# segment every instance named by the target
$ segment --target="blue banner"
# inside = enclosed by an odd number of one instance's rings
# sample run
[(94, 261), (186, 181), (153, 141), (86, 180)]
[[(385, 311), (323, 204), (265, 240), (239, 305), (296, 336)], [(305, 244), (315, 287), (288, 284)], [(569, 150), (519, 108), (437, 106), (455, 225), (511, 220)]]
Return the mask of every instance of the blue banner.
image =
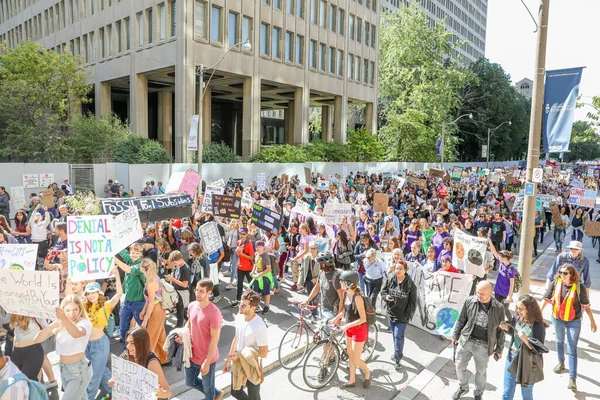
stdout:
[(543, 117), (543, 135), (544, 151), (550, 153), (568, 152), (575, 111), (582, 71), (583, 67), (575, 68), (559, 70), (547, 71), (546, 76)]
[(437, 156), (441, 156), (442, 152), (442, 142), (441, 140), (437, 140), (436, 145), (436, 154)]

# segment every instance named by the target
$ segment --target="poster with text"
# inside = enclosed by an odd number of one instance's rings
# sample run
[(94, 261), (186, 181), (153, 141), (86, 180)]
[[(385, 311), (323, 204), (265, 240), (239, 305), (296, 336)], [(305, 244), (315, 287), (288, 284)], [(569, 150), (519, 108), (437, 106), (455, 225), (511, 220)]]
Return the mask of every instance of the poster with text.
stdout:
[(459, 181), (460, 181), (462, 177), (462, 173), (464, 169), (464, 168), (459, 166), (454, 166), (452, 170), (451, 176), (452, 180)]
[(156, 390), (158, 386), (158, 375), (142, 366), (112, 354), (111, 357), (111, 366), (112, 378), (114, 382), (112, 393), (112, 399), (117, 400), (156, 400)]
[(484, 261), (488, 244), (488, 238), (481, 238), (472, 236), (457, 228), (454, 233), (454, 245), (452, 255), (452, 265), (462, 271), (466, 274), (475, 275), (481, 278), (485, 275), (485, 265)]
[(239, 219), (241, 214), (241, 198), (234, 196), (213, 194), (212, 198), (213, 212), (213, 216), (225, 217)]
[(67, 248), (68, 254), (68, 273), (72, 281), (76, 282), (97, 279), (103, 279), (108, 277), (114, 264), (114, 254), (116, 253), (113, 244), (113, 217), (109, 215), (97, 215), (93, 216), (68, 216), (67, 223), (68, 244)]
[(138, 210), (137, 207), (131, 207), (124, 212), (114, 217), (113, 230), (113, 249), (115, 254), (126, 248), (134, 242), (142, 238), (144, 233), (142, 228)]
[(224, 191), (224, 187), (210, 185), (206, 187), (206, 189), (204, 193), (204, 197), (201, 210), (203, 212), (212, 213), (213, 212), (212, 199), (213, 194), (223, 195)]
[(47, 188), (55, 182), (54, 178), (54, 174), (50, 173), (45, 173), (43, 174), (39, 174), (40, 187), (45, 188)]
[(27, 207), (27, 202), (25, 196), (24, 187), (22, 186), (15, 186), (17, 187), (12, 187), (10, 188), (11, 194), (11, 199), (16, 210)]
[(193, 198), (194, 198), (197, 190), (202, 178), (196, 171), (191, 170), (187, 170), (184, 175), (178, 191), (180, 193), (185, 193), (189, 194)]
[(23, 177), (23, 187), (27, 189), (35, 188), (39, 188), (40, 187), (39, 182), (39, 175), (37, 174), (24, 174)]
[(344, 216), (346, 216), (349, 223), (351, 217), (353, 214), (352, 205), (349, 203), (340, 203), (338, 204), (329, 202), (325, 204), (324, 211), (325, 219), (327, 224), (340, 224)]
[(27, 270), (31, 271), (35, 270), (37, 258), (38, 244), (0, 244), (0, 270), (8, 269), (13, 270)]
[(266, 190), (266, 180), (267, 178), (266, 173), (258, 173), (257, 176), (257, 189), (258, 191), (262, 191)]
[(182, 172), (174, 172), (169, 179), (168, 183), (165, 189), (165, 194), (178, 193), (179, 189), (186, 173), (185, 171), (180, 171)]
[(373, 206), (373, 210), (376, 212), (381, 212), (386, 213), (388, 205), (389, 197), (387, 194), (383, 193), (377, 193), (375, 194), (374, 195)]
[(198, 230), (202, 246), (203, 246), (204, 250), (207, 255), (211, 255), (220, 249), (222, 245), (222, 239), (216, 222), (212, 221), (204, 224), (200, 226)]
[(282, 215), (270, 209), (255, 203), (253, 206), (252, 213), (251, 221), (261, 229), (267, 232), (271, 232), (274, 231), (278, 233), (282, 218)]
[(596, 197), (597, 193), (595, 190), (583, 189), (577, 189), (573, 188), (570, 192), (570, 196), (568, 200), (568, 204), (575, 205), (582, 207), (587, 207), (594, 208), (596, 203)]
[(59, 306), (59, 273), (56, 271), (28, 271), (9, 269), (0, 270), (0, 303), (7, 313), (11, 314), (28, 316), (45, 319), (56, 320), (56, 315), (55, 309)]
[(242, 207), (244, 207), (250, 209), (252, 208), (253, 201), (252, 197), (249, 192), (245, 190), (242, 194), (242, 198), (241, 201)]

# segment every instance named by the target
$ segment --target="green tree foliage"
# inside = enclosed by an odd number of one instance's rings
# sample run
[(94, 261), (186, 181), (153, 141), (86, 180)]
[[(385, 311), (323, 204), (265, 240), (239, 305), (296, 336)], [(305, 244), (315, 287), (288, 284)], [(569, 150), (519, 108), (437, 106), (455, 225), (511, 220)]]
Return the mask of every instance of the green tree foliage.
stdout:
[(564, 153), (564, 161), (582, 161), (595, 160), (600, 158), (600, 137), (597, 130), (591, 121), (576, 121), (573, 125), (571, 137), (571, 141), (569, 147), (570, 152)]
[[(379, 131), (380, 138), (388, 152), (387, 156), (389, 160), (426, 162), (439, 160), (435, 154), (436, 140), (441, 137), (441, 124), (451, 120), (461, 105), (460, 91), (473, 77), (472, 73), (448, 59), (456, 48), (463, 44), (459, 41), (452, 43), (453, 34), (444, 28), (445, 21), (439, 21), (431, 27), (425, 15), (414, 2), (410, 7), (402, 7), (394, 12), (387, 12), (382, 15), (380, 38), (379, 79), (380, 119), (384, 124)], [(447, 160), (455, 159), (455, 152), (457, 141), (452, 138), (455, 134), (453, 128), (449, 127), (446, 132), (445, 155)], [(417, 151), (406, 153), (400, 146), (406, 143), (419, 143), (411, 146)], [(398, 131), (398, 127), (405, 127), (403, 132)]]
[(115, 150), (113, 160), (116, 162), (134, 164), (170, 163), (172, 160), (162, 145), (156, 141), (131, 134), (119, 142)]
[(369, 131), (363, 128), (360, 128), (356, 130), (348, 132), (348, 140), (346, 145), (347, 159), (342, 161), (367, 162), (374, 162), (383, 161), (386, 152), (384, 146), (378, 141), (377, 136), (374, 135)]
[[(203, 163), (237, 163), (238, 161), (237, 156), (233, 150), (223, 142), (213, 142), (203, 147), (202, 155), (203, 157)], [(197, 162), (197, 156), (194, 156), (195, 162)]]
[(107, 118), (97, 118), (93, 115), (78, 116), (74, 118), (72, 126), (72, 133), (66, 140), (66, 144), (69, 150), (69, 162), (103, 162), (111, 159), (119, 143), (127, 138), (131, 133), (128, 125), (121, 122), (116, 115), (112, 114)]
[(487, 132), (506, 121), (512, 121), (511, 125), (506, 124), (491, 134), (490, 142), (490, 160), (505, 160), (521, 158), (525, 153), (527, 148), (531, 103), (528, 99), (518, 93), (510, 81), (510, 77), (499, 64), (493, 63), (483, 58), (470, 65), (470, 69), (476, 78), (465, 85), (461, 91), (462, 105), (457, 115), (472, 113), (475, 119), (463, 119), (458, 122), (459, 131), (455, 134), (460, 140), (459, 152), (460, 161), (473, 161), (481, 159), (481, 146), (487, 144)]
[(61, 54), (46, 50), (40, 45), (23, 40), (14, 50), (3, 44), (0, 60), (0, 119), (0, 140), (3, 144), (0, 153), (14, 160), (39, 161), (68, 161), (69, 150), (66, 142), (71, 132), (73, 118), (78, 112), (82, 103), (87, 101), (87, 95), (91, 87), (85, 83), (85, 72), (80, 59), (65, 52)]
[(305, 147), (285, 144), (286, 145), (275, 145), (267, 147), (263, 147), (258, 153), (249, 158), (248, 162), (265, 163), (302, 163), (308, 161), (308, 156)]
[(317, 140), (310, 143), (306, 146), (307, 161), (338, 162), (348, 161), (347, 146), (342, 143), (337, 141), (331, 142), (326, 142), (319, 140)]

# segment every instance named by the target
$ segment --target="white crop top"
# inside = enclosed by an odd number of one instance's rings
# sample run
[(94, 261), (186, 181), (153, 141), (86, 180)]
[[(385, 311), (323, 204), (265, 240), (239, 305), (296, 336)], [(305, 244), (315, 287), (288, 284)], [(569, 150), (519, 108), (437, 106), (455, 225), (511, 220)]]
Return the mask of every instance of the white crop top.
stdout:
[(86, 333), (84, 336), (77, 338), (73, 338), (64, 327), (56, 334), (56, 354), (60, 356), (69, 356), (85, 352), (92, 329), (92, 323), (87, 319), (83, 319), (75, 325), (78, 327), (85, 329)]

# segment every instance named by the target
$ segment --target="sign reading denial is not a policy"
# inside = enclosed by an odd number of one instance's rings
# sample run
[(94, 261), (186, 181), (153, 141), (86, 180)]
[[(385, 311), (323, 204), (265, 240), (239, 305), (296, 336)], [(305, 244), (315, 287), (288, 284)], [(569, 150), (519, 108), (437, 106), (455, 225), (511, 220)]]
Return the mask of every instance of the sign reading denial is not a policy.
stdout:
[(108, 277), (114, 262), (114, 256), (115, 252), (113, 244), (113, 217), (109, 215), (97, 215), (93, 216), (79, 216), (67, 218), (68, 247), (68, 273), (72, 281), (81, 281), (95, 279), (102, 279)]

